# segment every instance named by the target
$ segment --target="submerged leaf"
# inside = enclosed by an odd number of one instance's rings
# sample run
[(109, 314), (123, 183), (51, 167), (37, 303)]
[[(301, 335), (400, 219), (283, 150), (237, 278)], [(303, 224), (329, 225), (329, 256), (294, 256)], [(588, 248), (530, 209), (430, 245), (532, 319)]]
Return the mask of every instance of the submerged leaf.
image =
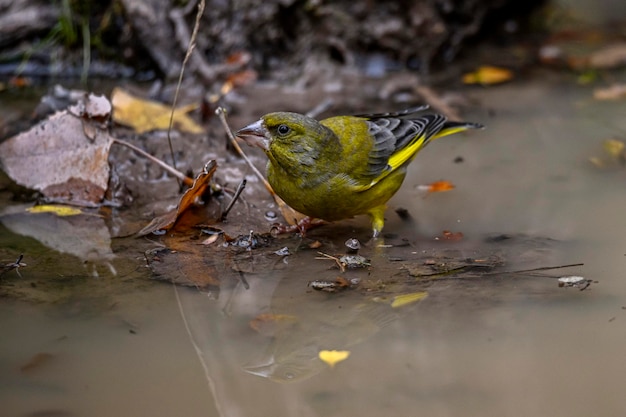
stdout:
[(297, 323), (298, 319), (296, 316), (287, 314), (281, 314), (265, 313), (257, 315), (257, 316), (249, 322), (251, 328), (260, 334), (268, 336), (272, 336), (281, 330), (289, 327)]
[(345, 360), (349, 357), (351, 351), (343, 350), (340, 351), (336, 350), (321, 350), (318, 355), (321, 360), (326, 363), (332, 368), (338, 363)]
[(391, 303), (391, 308), (397, 308), (405, 306), (421, 300), (428, 296), (428, 292), (415, 292), (413, 293), (403, 294), (394, 297)]
[(612, 157), (617, 158), (623, 155), (626, 145), (623, 141), (615, 139), (608, 139), (604, 141), (603, 146), (604, 150)]

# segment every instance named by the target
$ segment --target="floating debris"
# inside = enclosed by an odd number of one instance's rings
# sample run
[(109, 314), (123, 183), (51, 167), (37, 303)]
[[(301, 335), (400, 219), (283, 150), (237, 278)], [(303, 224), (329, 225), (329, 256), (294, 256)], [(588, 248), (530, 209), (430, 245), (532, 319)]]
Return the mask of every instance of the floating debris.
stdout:
[(268, 210), (265, 214), (264, 216), (266, 220), (271, 221), (276, 221), (278, 217), (278, 214), (274, 211), (272, 210)]
[(260, 234), (250, 231), (249, 235), (240, 235), (236, 237), (236, 238), (229, 242), (229, 245), (241, 248), (244, 248), (249, 250), (268, 246), (271, 240), (270, 236), (266, 234)]
[(322, 280), (317, 280), (309, 282), (307, 286), (319, 291), (334, 293), (357, 285), (361, 280), (355, 279), (347, 280), (346, 278), (339, 276), (334, 281)]
[(339, 261), (342, 266), (349, 269), (363, 268), (367, 267), (371, 265), (368, 259), (362, 256), (358, 255), (344, 255), (339, 258)]
[(281, 248), (273, 253), (279, 256), (286, 256), (290, 255), (289, 248), (285, 246), (286, 247)]
[(559, 287), (571, 287), (583, 289), (587, 288), (590, 285), (591, 281), (586, 279), (581, 276), (566, 276), (558, 278), (558, 283)]
[(354, 251), (355, 253), (359, 251), (361, 247), (361, 245), (358, 239), (354, 238), (350, 238), (345, 242), (345, 246), (351, 251)]

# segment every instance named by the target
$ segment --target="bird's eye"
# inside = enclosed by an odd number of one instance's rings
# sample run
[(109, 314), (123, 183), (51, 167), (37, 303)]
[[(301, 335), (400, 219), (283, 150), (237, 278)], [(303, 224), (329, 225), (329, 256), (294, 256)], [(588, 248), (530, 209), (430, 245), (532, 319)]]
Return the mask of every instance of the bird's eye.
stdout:
[(283, 136), (288, 134), (291, 130), (290, 127), (284, 124), (282, 124), (278, 126), (277, 129), (278, 134), (283, 135)]

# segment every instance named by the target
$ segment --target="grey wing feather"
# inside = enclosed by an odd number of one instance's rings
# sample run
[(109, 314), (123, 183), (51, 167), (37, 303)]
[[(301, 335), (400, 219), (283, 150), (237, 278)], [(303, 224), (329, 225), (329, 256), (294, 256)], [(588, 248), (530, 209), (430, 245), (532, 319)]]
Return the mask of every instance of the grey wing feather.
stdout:
[(385, 116), (371, 117), (368, 121), (370, 135), (374, 138), (374, 145), (369, 155), (369, 167), (368, 171), (371, 176), (375, 177), (381, 174), (386, 170), (391, 168), (388, 164), (389, 157), (396, 152), (408, 146), (423, 135), (426, 137), (424, 145), (429, 141), (431, 137), (441, 130), (447, 120), (444, 116), (437, 114), (429, 114), (413, 119), (406, 119), (394, 117), (383, 117)]

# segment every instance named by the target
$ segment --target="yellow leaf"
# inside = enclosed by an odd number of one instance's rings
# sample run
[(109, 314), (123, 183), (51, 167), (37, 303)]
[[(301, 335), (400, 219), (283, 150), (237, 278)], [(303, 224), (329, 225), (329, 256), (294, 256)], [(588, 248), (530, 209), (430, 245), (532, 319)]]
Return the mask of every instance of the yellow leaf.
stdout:
[[(111, 95), (111, 100), (113, 107), (113, 120), (117, 123), (131, 127), (138, 133), (144, 133), (153, 130), (167, 130), (170, 122), (171, 107), (157, 102), (140, 99), (119, 88), (115, 88)], [(198, 134), (204, 133), (204, 129), (186, 114), (198, 107), (193, 104), (180, 107), (174, 110), (173, 121), (174, 128), (187, 133)]]
[(59, 216), (71, 216), (75, 215), (82, 214), (82, 210), (72, 207), (56, 205), (40, 205), (25, 209), (31, 213), (53, 213)]
[(464, 74), (462, 80), (464, 84), (474, 84), (489, 85), (502, 83), (508, 81), (513, 78), (513, 72), (505, 68), (485, 65), (480, 67), (475, 71), (470, 73)]
[(397, 308), (419, 301), (427, 297), (428, 293), (426, 292), (414, 292), (416, 293), (411, 293), (399, 295), (394, 297), (391, 304), (391, 308)]
[(346, 360), (350, 356), (350, 351), (344, 350), (340, 351), (334, 350), (321, 350), (319, 353), (319, 357), (322, 361), (326, 363), (332, 368), (334, 367), (336, 363)]
[(604, 141), (603, 146), (604, 150), (612, 157), (616, 158), (620, 157), (623, 153), (626, 146), (624, 142), (616, 139), (608, 139)]

